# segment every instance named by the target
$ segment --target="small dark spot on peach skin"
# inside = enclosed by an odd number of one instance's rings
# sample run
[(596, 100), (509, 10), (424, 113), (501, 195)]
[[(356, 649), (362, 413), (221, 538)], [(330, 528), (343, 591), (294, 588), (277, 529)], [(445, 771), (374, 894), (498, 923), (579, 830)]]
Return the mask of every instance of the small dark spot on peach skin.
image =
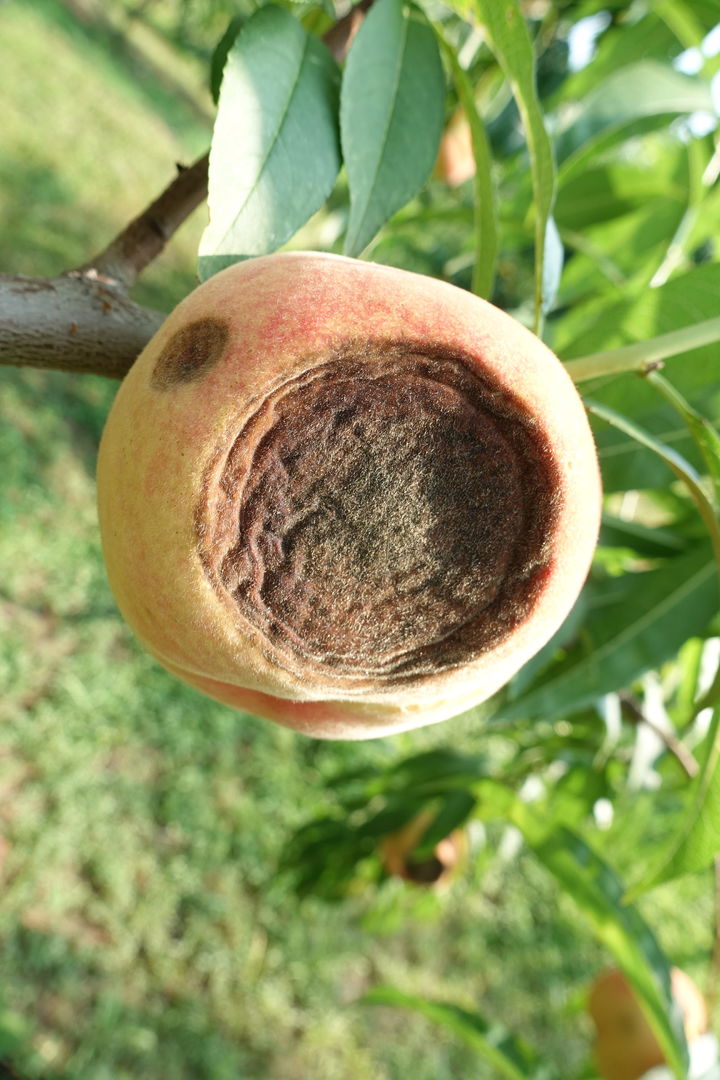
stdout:
[(185, 384), (199, 381), (218, 363), (226, 349), (230, 335), (229, 326), (222, 320), (208, 316), (188, 324), (175, 332), (165, 345), (156, 361), (150, 381), (153, 390), (166, 391)]

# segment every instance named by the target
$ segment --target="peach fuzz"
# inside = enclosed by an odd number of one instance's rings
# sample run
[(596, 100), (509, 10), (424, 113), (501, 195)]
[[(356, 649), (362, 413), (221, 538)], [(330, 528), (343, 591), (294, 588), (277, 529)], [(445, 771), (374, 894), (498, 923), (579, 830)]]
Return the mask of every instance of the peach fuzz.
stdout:
[(552, 636), (572, 606), (587, 573), (599, 528), (600, 486), (595, 450), (582, 403), (560, 362), (535, 336), (497, 308), (447, 283), (392, 268), (327, 254), (281, 253), (237, 264), (211, 278), (180, 303), (135, 363), (118, 391), (102, 438), (98, 464), (99, 516), (108, 575), (119, 607), (141, 641), (158, 660), (180, 678), (225, 704), (263, 716), (319, 738), (369, 738), (449, 718), (492, 695)]

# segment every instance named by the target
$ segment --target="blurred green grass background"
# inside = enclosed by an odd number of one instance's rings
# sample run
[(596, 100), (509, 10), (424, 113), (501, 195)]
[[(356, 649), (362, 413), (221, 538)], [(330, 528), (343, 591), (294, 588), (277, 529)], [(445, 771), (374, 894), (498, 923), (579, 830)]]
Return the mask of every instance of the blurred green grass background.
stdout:
[[(379, 981), (477, 1007), (521, 1033), (559, 1066), (579, 1068), (588, 1053), (589, 1030), (581, 1012), (583, 991), (603, 959), (573, 908), (528, 857), (478, 862), (448, 896), (437, 902), (389, 882), (375, 900), (361, 896), (335, 907), (295, 899), (274, 868), (287, 837), (318, 805), (322, 779), (340, 767), (449, 743), (476, 748), (483, 738), (471, 718), (383, 742), (342, 745), (319, 743), (217, 706), (176, 682), (141, 651), (118, 616), (102, 570), (94, 497), (95, 452), (115, 386), (100, 379), (4, 368), (0, 377), (0, 962), (2, 1003), (21, 1033), (17, 1062), (23, 1076), (102, 1080), (240, 1080), (435, 1080), (490, 1075), (468, 1051), (418, 1017), (355, 1004), (362, 992)], [(0, 271), (50, 275), (85, 260), (163, 188), (178, 161), (189, 162), (208, 143), (210, 107), (200, 64), (186, 53), (161, 76), (173, 49), (146, 30), (138, 45), (153, 61), (145, 68), (55, 0), (4, 3), (0, 9), (0, 63), (3, 110), (0, 150)], [(673, 959), (701, 979), (711, 945), (711, 897), (703, 882), (693, 880), (651, 896), (644, 908)], [(194, 256), (205, 213), (201, 208), (143, 279), (134, 296), (166, 311), (195, 285)], [(653, 820), (653, 804), (637, 798), (636, 835)], [(637, 835), (618, 845), (617, 858), (632, 867)], [(198, 107), (171, 89), (175, 79)]]

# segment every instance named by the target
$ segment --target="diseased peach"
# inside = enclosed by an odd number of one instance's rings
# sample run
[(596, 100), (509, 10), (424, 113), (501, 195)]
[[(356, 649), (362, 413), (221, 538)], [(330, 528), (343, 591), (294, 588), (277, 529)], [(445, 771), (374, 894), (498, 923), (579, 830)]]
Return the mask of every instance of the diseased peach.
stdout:
[[(588, 1000), (588, 1009), (596, 1028), (595, 1055), (598, 1071), (603, 1080), (637, 1080), (651, 1069), (664, 1063), (664, 1055), (651, 1028), (625, 975), (618, 969), (612, 968), (600, 974), (592, 985)], [(674, 967), (671, 972), (672, 994), (681, 1012), (687, 1040), (691, 1042), (708, 1029), (708, 1015), (705, 1000), (692, 979), (680, 969)]]
[(583, 584), (598, 532), (600, 491), (596, 454), (582, 403), (561, 364), (535, 336), (497, 308), (450, 284), (388, 267), (326, 254), (284, 253), (249, 260), (219, 273), (190, 294), (169, 317), (122, 383), (103, 434), (98, 467), (99, 514), (108, 575), (120, 609), (142, 642), (172, 673), (220, 701), (322, 738), (368, 738), (446, 719), (493, 695), (550, 637), (565, 617)]

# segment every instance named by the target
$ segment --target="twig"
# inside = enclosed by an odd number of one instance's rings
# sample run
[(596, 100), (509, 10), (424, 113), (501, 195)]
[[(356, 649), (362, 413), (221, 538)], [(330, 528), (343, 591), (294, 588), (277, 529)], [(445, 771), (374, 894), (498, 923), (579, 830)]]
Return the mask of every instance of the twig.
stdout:
[(372, 5), (373, 0), (360, 0), (349, 12), (329, 29), (323, 36), (323, 40), (338, 63), (342, 62), (346, 57), (355, 36), (363, 20), (366, 13)]
[(646, 715), (631, 695), (622, 692), (619, 696), (623, 706), (636, 722), (646, 725), (662, 741), (666, 748), (676, 759), (688, 777), (692, 779), (698, 775), (699, 766), (695, 758), (685, 745), (672, 733), (664, 730), (648, 717)]
[(130, 289), (139, 275), (162, 251), (176, 231), (207, 196), (208, 174), (208, 154), (206, 153), (188, 168), (178, 166), (178, 174), (165, 190), (137, 217), (128, 224), (106, 248), (73, 273), (85, 273), (92, 271), (110, 279), (126, 291)]
[[(161, 195), (121, 231), (110, 244), (76, 271), (82, 273), (91, 270), (112, 280), (121, 288), (129, 290), (139, 275), (162, 251), (176, 231), (207, 196), (209, 154), (206, 153), (188, 168), (178, 167), (179, 173)], [(346, 57), (353, 40), (373, 0), (361, 1), (326, 32), (323, 39), (336, 60), (340, 62)]]

